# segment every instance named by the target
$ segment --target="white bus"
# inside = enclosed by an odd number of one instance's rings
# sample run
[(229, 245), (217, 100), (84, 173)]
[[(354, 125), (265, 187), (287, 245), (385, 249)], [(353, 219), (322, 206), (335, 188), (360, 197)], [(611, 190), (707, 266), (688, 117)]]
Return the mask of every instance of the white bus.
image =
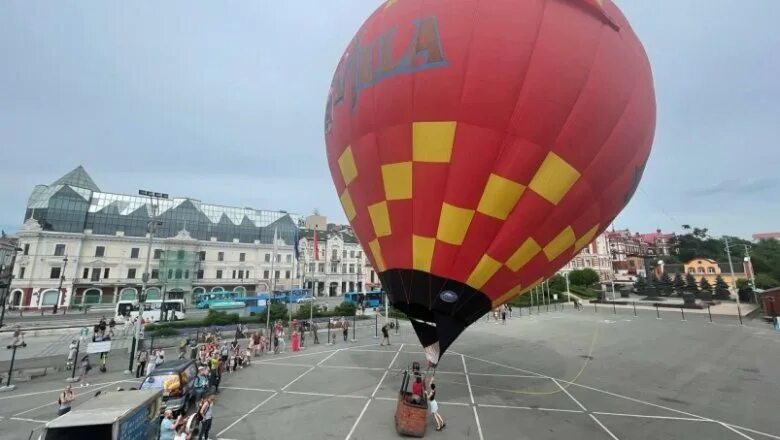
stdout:
[[(186, 316), (186, 312), (184, 300), (178, 299), (169, 299), (164, 302), (161, 300), (147, 300), (144, 304), (144, 308), (142, 316), (145, 322), (156, 322), (160, 320), (161, 316), (161, 308), (163, 308), (164, 319), (170, 321), (183, 320)], [(131, 320), (138, 316), (139, 312), (139, 305), (137, 301), (119, 301), (116, 306), (115, 315), (115, 321), (119, 323), (124, 323), (127, 318)]]

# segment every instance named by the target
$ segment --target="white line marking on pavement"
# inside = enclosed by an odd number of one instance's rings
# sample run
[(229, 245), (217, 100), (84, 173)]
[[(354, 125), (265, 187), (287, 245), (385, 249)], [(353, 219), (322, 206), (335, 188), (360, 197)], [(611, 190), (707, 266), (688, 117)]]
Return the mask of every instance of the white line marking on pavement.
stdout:
[(603, 415), (624, 417), (645, 418), (653, 419), (672, 420), (684, 421), (705, 422), (711, 422), (708, 420), (699, 418), (681, 417), (664, 416), (648, 415), (635, 414), (617, 413), (597, 411), (592, 411), (593, 414)]
[(544, 411), (557, 412), (576, 413), (580, 414), (584, 411), (578, 410), (567, 409), (547, 408), (538, 407), (518, 406), (505, 405), (483, 404), (478, 404), (479, 407), (493, 408), (510, 409), (533, 410)]
[(759, 431), (754, 429), (748, 428), (733, 424), (725, 423), (727, 425), (733, 428), (746, 431), (751, 433), (768, 437), (773, 439), (780, 440), (780, 436), (778, 436)]
[(469, 376), (465, 359), (465, 355), (461, 354), (461, 358), (467, 386), (469, 392), (470, 400), (472, 406), (480, 440), (484, 440), (482, 428), (474, 398)]
[(280, 393), (274, 393), (261, 402), (253, 408), (248, 412), (236, 420), (227, 427), (218, 433), (217, 432), (217, 437), (218, 437), (230, 429), (248, 416)]
[(516, 367), (491, 361), (484, 359), (472, 356), (454, 352), (451, 353), (455, 354), (459, 354), (467, 358), (483, 362), (497, 366), (503, 367), (533, 375), (543, 377), (547, 377), (547, 376), (531, 371)]
[(249, 391), (258, 392), (263, 392), (274, 393), (278, 392), (277, 390), (265, 389), (254, 388), (238, 387), (229, 387), (223, 386), (221, 387), (222, 389), (231, 390)]
[[(114, 382), (106, 383), (101, 386), (93, 388), (91, 390), (76, 394), (75, 392), (73, 397), (78, 397), (110, 386), (124, 381), (116, 381)], [(13, 415), (13, 417), (17, 417), (46, 407), (52, 405), (57, 405), (56, 401), (48, 403), (26, 410), (21, 412)]]
[[(43, 391), (33, 392), (22, 394), (14, 394), (6, 396), (0, 397), (0, 400), (38, 395), (50, 393), (61, 392), (65, 388), (57, 388)], [(90, 387), (93, 387), (103, 385), (108, 385), (125, 382), (129, 382), (140, 383), (140, 380), (126, 379), (110, 382), (106, 382), (91, 384)]]
[(552, 378), (551, 379), (564, 393), (580, 407), (583, 411), (587, 411), (587, 410), (573, 395), (569, 393), (569, 391), (560, 384), (556, 379)]
[(316, 366), (320, 366), (326, 361), (336, 354), (342, 350), (340, 349), (339, 349), (330, 354), (326, 357), (319, 361), (316, 365)]
[(315, 366), (311, 366), (308, 370), (302, 373), (282, 388), (281, 391), (284, 391), (290, 386), (296, 382), (304, 376), (315, 369)]
[(780, 437), (776, 436), (777, 435), (768, 434), (765, 432), (758, 431), (754, 429), (748, 428), (746, 428), (743, 426), (736, 425), (732, 423), (726, 423), (726, 425), (728, 425), (732, 427), (733, 428), (742, 429), (740, 430), (746, 431), (752, 434), (756, 434), (771, 438), (778, 440), (780, 440)]
[(370, 396), (350, 395), (344, 395), (324, 393), (311, 392), (289, 391), (283, 391), (283, 393), (287, 394), (307, 396), (321, 397), (336, 398), (345, 398), (362, 399), (366, 399)]
[(674, 412), (695, 418), (701, 419), (705, 421), (714, 421), (708, 418), (699, 416), (695, 414), (690, 413), (678, 410), (664, 406), (645, 401), (614, 393), (608, 391), (595, 388), (561, 379), (557, 379), (559, 381), (583, 388), (598, 392), (616, 397), (622, 398), (631, 401), (648, 405), (662, 409)]
[[(461, 355), (462, 362), (466, 380), (467, 387), (469, 392), (470, 399), (471, 405), (475, 404), (475, 402), (469, 376), (468, 373), (464, 355)], [(479, 423), (479, 421), (476, 422)]]
[[(536, 375), (523, 375), (503, 374), (481, 373), (472, 373), (474, 372), (468, 374), (470, 375), (479, 376), (498, 377), (521, 378), (547, 379), (547, 377)], [(464, 374), (462, 373), (449, 373), (452, 374)], [(437, 375), (442, 373), (437, 371)]]
[(39, 420), (27, 418), (13, 417), (12, 417), (8, 419), (10, 420), (21, 421), (45, 424), (49, 422), (48, 420)]
[(370, 397), (365, 404), (351, 428), (345, 438), (345, 440), (350, 440), (357, 427), (365, 414), (370, 404), (375, 398), (376, 394), (381, 386), (388, 373), (394, 364), (400, 353), (404, 345), (403, 342), (396, 352), (372, 393)]
[(312, 365), (306, 364), (291, 363), (273, 362), (266, 362), (260, 361), (258, 362), (253, 362), (253, 364), (272, 366), (298, 367), (302, 367), (307, 368), (311, 366)]
[(753, 438), (739, 431), (725, 423), (721, 422), (719, 422), (720, 425), (730, 430), (744, 438), (748, 440), (754, 440)]
[(374, 371), (385, 371), (385, 368), (377, 367), (372, 367), (352, 366), (330, 365), (320, 365), (322, 368), (339, 369), (355, 370)]
[(619, 440), (607, 427), (592, 414), (588, 414), (613, 440)]

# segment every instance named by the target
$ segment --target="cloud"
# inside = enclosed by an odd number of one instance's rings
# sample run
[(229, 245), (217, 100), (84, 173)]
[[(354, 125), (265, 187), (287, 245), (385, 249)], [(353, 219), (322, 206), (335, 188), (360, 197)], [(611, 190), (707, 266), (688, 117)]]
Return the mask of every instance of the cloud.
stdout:
[(703, 197), (721, 195), (732, 195), (737, 196), (752, 195), (774, 189), (778, 186), (778, 179), (772, 178), (764, 178), (746, 177), (748, 178), (729, 179), (723, 180), (711, 186), (689, 191), (690, 195)]

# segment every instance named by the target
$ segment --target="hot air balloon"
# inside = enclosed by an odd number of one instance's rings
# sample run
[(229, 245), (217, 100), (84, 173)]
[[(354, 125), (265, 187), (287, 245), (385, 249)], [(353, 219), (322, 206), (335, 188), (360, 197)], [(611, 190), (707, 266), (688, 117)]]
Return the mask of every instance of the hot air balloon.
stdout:
[(634, 194), (648, 158), (655, 130), (655, 100), (651, 69), (642, 44), (616, 5), (609, 0), (389, 0), (379, 6), (358, 31), (337, 66), (327, 98), (325, 129), (328, 164), (345, 213), (394, 306), (408, 315), (430, 361), (434, 364), (465, 328), (490, 310), (524, 293), (558, 270), (609, 225)]

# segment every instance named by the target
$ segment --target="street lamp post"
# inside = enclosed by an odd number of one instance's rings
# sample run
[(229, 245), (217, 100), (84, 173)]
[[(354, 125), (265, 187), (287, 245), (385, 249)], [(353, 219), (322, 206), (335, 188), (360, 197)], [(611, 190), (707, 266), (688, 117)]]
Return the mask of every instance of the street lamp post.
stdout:
[(147, 253), (144, 272), (142, 276), (142, 281), (141, 292), (138, 296), (139, 312), (133, 334), (130, 350), (129, 364), (128, 369), (124, 372), (131, 375), (133, 371), (133, 362), (135, 357), (135, 353), (140, 340), (142, 325), (142, 320), (144, 305), (146, 298), (148, 286), (150, 279), (150, 265), (153, 243), (154, 232), (157, 226), (161, 224), (157, 220), (157, 205), (151, 201), (157, 200), (159, 205), (159, 199), (168, 199), (168, 194), (139, 190), (139, 195), (149, 197), (152, 211), (152, 216), (148, 223), (148, 230), (149, 238), (147, 248)]
[(6, 277), (0, 278), (0, 286), (3, 290), (3, 294), (0, 297), (0, 328), (2, 328), (3, 324), (7, 299), (10, 293), (10, 288), (13, 278), (13, 271), (15, 267), (16, 257), (18, 252), (22, 251), (22, 248), (14, 247), (10, 265), (8, 268), (4, 265), (0, 266), (0, 277), (7, 271)]
[(738, 312), (740, 319), (740, 325), (742, 321), (741, 316), (741, 311), (739, 294), (736, 288), (735, 275), (730, 250), (730, 246), (728, 242), (728, 237), (724, 236), (725, 247), (727, 254), (731, 276), (731, 280), (732, 290), (736, 296), (736, 301)]
[(569, 280), (569, 271), (564, 272), (564, 273), (566, 284), (566, 290), (569, 304), (570, 302), (571, 304), (571, 296)]
[(758, 307), (759, 304), (757, 296), (755, 278), (754, 269), (752, 265), (751, 257), (749, 252), (751, 248), (749, 245), (744, 245), (745, 253), (744, 261), (749, 264), (746, 264), (750, 271), (750, 282), (754, 297), (754, 301)]
[(65, 278), (65, 274), (67, 267), (68, 259), (66, 254), (62, 261), (64, 262), (63, 267), (62, 273), (60, 275), (59, 283), (57, 291), (58, 293), (57, 299), (55, 305), (54, 303), (52, 314), (55, 315), (57, 314), (62, 292), (62, 286)]

